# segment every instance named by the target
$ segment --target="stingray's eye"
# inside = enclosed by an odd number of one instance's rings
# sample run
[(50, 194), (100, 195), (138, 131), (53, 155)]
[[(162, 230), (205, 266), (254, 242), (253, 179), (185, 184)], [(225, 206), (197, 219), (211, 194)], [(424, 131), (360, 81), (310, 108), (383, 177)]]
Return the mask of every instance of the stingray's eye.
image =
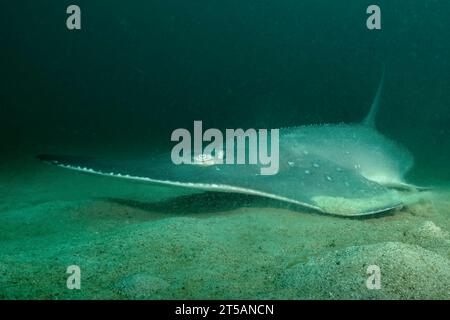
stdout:
[(207, 154), (201, 154), (194, 157), (194, 164), (201, 165), (211, 165), (215, 164), (214, 158), (211, 155)]
[(194, 160), (196, 162), (203, 162), (207, 160), (207, 155), (205, 154), (200, 154), (196, 156), (195, 155)]

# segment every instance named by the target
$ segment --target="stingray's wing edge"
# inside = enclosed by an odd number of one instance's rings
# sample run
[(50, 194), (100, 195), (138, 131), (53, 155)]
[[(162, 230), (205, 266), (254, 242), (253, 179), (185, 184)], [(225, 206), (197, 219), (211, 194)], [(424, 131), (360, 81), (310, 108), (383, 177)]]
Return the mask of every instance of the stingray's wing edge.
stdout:
[(228, 185), (218, 184), (196, 183), (191, 183), (163, 180), (153, 179), (146, 177), (134, 176), (111, 172), (104, 172), (87, 167), (69, 164), (69, 163), (60, 161), (57, 156), (45, 155), (39, 155), (37, 158), (43, 162), (62, 168), (83, 173), (100, 176), (104, 176), (113, 178), (157, 184), (171, 186), (197, 189), (207, 191), (211, 191), (226, 192), (247, 194), (269, 198), (294, 204), (324, 213), (328, 213), (319, 207), (306, 203), (285, 197), (279, 196), (272, 194), (251, 189), (237, 187)]
[(47, 163), (66, 169), (83, 173), (94, 175), (147, 183), (179, 187), (189, 188), (207, 191), (211, 191), (246, 194), (269, 198), (293, 204), (316, 211), (320, 213), (346, 217), (354, 217), (374, 215), (394, 210), (403, 207), (403, 203), (398, 203), (353, 214), (340, 213), (329, 211), (319, 206), (270, 193), (247, 188), (233, 186), (225, 184), (193, 183), (168, 180), (153, 179), (148, 177), (125, 174), (118, 172), (104, 171), (89, 166), (90, 159), (97, 159), (74, 156), (59, 156), (42, 154), (36, 157), (41, 161)]

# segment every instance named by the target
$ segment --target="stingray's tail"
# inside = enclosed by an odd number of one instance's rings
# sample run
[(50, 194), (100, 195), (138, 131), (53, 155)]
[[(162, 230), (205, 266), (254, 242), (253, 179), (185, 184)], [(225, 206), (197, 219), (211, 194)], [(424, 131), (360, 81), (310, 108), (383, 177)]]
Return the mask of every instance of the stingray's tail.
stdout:
[(368, 114), (365, 118), (362, 123), (367, 126), (369, 126), (375, 128), (376, 126), (376, 116), (379, 108), (380, 100), (384, 84), (385, 70), (385, 66), (383, 63), (383, 67), (382, 74), (378, 88), (374, 99), (372, 103), (371, 108)]

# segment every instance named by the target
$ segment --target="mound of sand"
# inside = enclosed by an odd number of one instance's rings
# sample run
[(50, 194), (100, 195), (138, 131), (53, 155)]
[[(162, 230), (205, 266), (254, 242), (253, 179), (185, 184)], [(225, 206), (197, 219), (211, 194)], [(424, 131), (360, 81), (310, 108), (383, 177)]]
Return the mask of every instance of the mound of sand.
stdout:
[[(394, 299), (417, 299), (450, 298), (450, 261), (438, 254), (420, 247), (396, 242), (389, 242), (364, 246), (354, 246), (312, 258), (308, 262), (298, 264), (287, 270), (280, 280), (280, 285), (285, 289), (287, 294), (293, 297), (310, 298), (350, 298), (359, 299), (363, 298)], [(367, 289), (366, 282), (369, 276), (366, 269), (371, 265), (379, 266), (381, 273), (381, 290)]]

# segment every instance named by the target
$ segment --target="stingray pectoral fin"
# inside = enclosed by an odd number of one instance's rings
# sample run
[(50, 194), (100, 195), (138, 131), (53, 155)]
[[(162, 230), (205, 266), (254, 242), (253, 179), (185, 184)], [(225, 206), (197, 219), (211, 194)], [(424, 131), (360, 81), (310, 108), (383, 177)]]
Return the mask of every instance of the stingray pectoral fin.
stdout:
[(383, 185), (388, 188), (395, 189), (401, 191), (419, 192), (422, 191), (428, 191), (434, 189), (431, 187), (418, 186), (416, 185), (404, 182), (390, 182), (388, 183), (384, 183)]
[[(346, 216), (356, 216), (372, 214), (387, 211), (402, 205), (394, 193), (382, 186), (366, 179), (354, 171), (339, 168), (333, 163), (312, 155), (306, 155), (296, 161), (280, 161), (279, 173), (275, 175), (262, 175), (258, 165), (208, 165), (190, 164), (174, 165), (170, 158), (170, 153), (161, 156), (136, 159), (117, 159), (113, 160), (94, 158), (42, 155), (39, 159), (60, 167), (87, 173), (146, 182), (214, 191), (242, 193), (266, 197), (292, 203), (325, 213)], [(291, 159), (295, 156), (291, 154), (283, 154)]]

